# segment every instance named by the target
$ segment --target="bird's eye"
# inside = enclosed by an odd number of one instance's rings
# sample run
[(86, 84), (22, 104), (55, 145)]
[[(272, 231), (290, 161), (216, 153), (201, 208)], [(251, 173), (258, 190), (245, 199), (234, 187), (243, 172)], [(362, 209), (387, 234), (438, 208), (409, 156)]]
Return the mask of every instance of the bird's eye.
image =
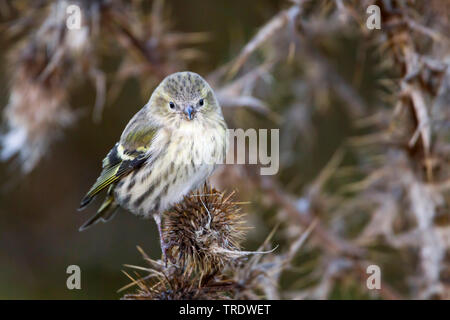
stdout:
[(204, 99), (200, 99), (199, 104), (201, 106), (205, 105), (204, 104)]
[(169, 105), (170, 108), (173, 109), (175, 108), (175, 104), (172, 102), (170, 102)]

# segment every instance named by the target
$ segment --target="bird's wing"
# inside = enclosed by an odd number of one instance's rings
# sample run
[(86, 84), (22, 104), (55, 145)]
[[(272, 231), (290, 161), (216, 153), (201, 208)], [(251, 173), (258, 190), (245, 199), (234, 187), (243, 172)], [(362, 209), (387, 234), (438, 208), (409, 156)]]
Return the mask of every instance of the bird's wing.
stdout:
[(151, 157), (149, 150), (157, 129), (153, 127), (149, 127), (145, 122), (137, 122), (132, 119), (122, 135), (121, 139), (110, 151), (103, 161), (102, 166), (103, 170), (95, 183), (86, 195), (82, 200), (79, 209), (85, 208), (98, 193), (125, 175), (137, 168)]

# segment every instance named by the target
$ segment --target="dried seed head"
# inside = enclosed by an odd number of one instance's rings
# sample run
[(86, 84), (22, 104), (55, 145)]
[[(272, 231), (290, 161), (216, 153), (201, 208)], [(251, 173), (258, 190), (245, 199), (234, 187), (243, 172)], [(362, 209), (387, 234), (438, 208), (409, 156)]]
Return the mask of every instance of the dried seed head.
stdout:
[(244, 224), (243, 215), (233, 199), (234, 192), (228, 195), (206, 185), (198, 193), (192, 193), (172, 210), (166, 213), (163, 232), (165, 239), (171, 246), (169, 254), (173, 262), (179, 265), (188, 272), (198, 271), (204, 275), (211, 275), (221, 270), (224, 266), (234, 262), (240, 257), (244, 255), (240, 250), (240, 243), (244, 236), (246, 228)]
[(220, 300), (227, 299), (227, 292), (221, 291), (222, 290), (217, 291), (215, 287), (203, 287), (190, 280), (180, 277), (162, 277), (155, 282), (142, 283), (136, 293), (124, 295), (122, 299), (127, 300)]
[(133, 293), (124, 295), (121, 299), (130, 300), (208, 300), (229, 299), (234, 289), (232, 282), (220, 280), (210, 277), (208, 278), (190, 275), (182, 272), (178, 266), (174, 265), (167, 266), (159, 260), (156, 261), (148, 257), (142, 249), (138, 247), (145, 260), (149, 264), (149, 268), (126, 265), (130, 268), (140, 271), (146, 271), (148, 274), (142, 278), (136, 271), (136, 278), (125, 272), (124, 273), (133, 281), (119, 291), (135, 286), (139, 288)]

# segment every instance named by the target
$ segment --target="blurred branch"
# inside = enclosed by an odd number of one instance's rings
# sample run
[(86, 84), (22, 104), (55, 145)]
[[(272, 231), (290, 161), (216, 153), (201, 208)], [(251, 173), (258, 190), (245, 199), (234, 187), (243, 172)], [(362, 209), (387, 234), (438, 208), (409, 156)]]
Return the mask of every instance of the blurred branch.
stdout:
[(274, 36), (277, 32), (288, 24), (294, 24), (298, 16), (301, 12), (301, 4), (305, 1), (299, 1), (299, 3), (286, 10), (280, 12), (267, 23), (262, 27), (259, 30), (256, 34), (244, 47), (232, 63), (228, 76), (230, 78), (234, 76), (239, 70), (253, 52), (257, 49), (264, 43)]
[[(367, 278), (366, 266), (372, 264), (367, 258), (367, 251), (351, 242), (341, 238), (331, 232), (309, 211), (302, 211), (298, 210), (292, 196), (288, 195), (278, 183), (271, 176), (261, 176), (253, 171), (246, 167), (245, 171), (240, 170), (236, 173), (236, 166), (228, 166), (225, 175), (233, 175), (234, 179), (238, 180), (247, 187), (251, 187), (252, 192), (261, 192), (269, 203), (281, 207), (288, 215), (291, 221), (304, 227), (307, 228), (314, 223), (314, 228), (312, 231), (312, 237), (318, 241), (314, 242), (326, 251), (327, 255), (343, 257), (347, 257), (356, 273), (358, 279), (361, 280), (364, 286)], [(382, 282), (380, 294), (387, 299), (402, 299), (401, 295), (386, 283)]]

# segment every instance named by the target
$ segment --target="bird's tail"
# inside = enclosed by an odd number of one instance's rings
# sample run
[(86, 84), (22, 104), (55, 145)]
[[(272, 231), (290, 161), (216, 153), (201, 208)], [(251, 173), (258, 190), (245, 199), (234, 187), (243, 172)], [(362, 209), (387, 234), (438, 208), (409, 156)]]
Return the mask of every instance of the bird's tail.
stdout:
[(96, 214), (83, 224), (79, 229), (79, 231), (83, 231), (90, 227), (99, 221), (106, 222), (113, 218), (119, 205), (118, 204), (115, 200), (113, 195), (109, 193), (101, 206), (98, 210)]

